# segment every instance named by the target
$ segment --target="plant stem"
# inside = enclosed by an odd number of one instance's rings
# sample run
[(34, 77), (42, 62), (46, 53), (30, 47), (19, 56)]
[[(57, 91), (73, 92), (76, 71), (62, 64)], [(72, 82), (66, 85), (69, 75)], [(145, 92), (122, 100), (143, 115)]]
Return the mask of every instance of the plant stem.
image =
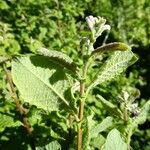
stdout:
[(7, 69), (5, 65), (6, 64), (3, 64), (3, 68), (6, 75), (6, 78), (8, 83), (10, 87), (10, 92), (13, 94), (12, 97), (14, 100), (17, 108), (19, 112), (21, 118), (21, 122), (22, 122), (24, 127), (29, 135), (30, 135), (31, 139), (31, 144), (30, 144), (32, 148), (32, 150), (35, 150), (35, 146), (32, 134), (32, 129), (29, 124), (26, 117), (25, 116), (25, 110), (22, 105), (21, 105), (18, 97), (14, 86), (13, 83), (12, 78), (10, 73)]
[(132, 133), (132, 129), (130, 129), (127, 136), (127, 149), (130, 150), (130, 144)]
[(89, 61), (85, 62), (85, 64), (82, 71), (83, 71), (82, 74), (82, 78), (80, 82), (80, 96), (81, 100), (80, 98), (79, 114), (78, 113), (79, 120), (78, 129), (77, 144), (77, 150), (82, 150), (82, 136), (83, 132), (82, 129), (81, 125), (82, 127), (82, 122), (84, 114), (84, 107), (85, 97), (86, 99), (85, 94), (85, 89), (86, 75), (88, 66), (88, 62)]
[(84, 96), (83, 98), (84, 94), (85, 86), (84, 82), (81, 81), (80, 86), (80, 95), (81, 97), (79, 109), (79, 116), (78, 116), (80, 121), (78, 126), (78, 130), (77, 145), (77, 150), (81, 150), (82, 148), (82, 127), (81, 129), (82, 122), (81, 122), (83, 118), (84, 104), (84, 98), (83, 100)]
[(128, 112), (126, 107), (125, 106), (124, 113), (124, 121), (127, 122), (128, 120)]

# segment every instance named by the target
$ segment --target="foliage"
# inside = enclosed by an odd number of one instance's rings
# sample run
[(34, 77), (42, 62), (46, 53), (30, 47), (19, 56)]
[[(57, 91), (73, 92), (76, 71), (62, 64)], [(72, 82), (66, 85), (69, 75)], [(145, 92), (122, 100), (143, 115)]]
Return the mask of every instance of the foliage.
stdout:
[(92, 5), (89, 5), (90, 8), (92, 13), (96, 15), (100, 15), (104, 17), (108, 20), (112, 27), (112, 33), (115, 39), (126, 42), (127, 43), (132, 45), (137, 46), (141, 45), (146, 46), (150, 44), (149, 38), (146, 37), (149, 37), (150, 25), (150, 19), (148, 15), (148, 13), (150, 9), (150, 4), (148, 0), (144, 0), (138, 1), (134, 0), (124, 1), (123, 0), (119, 1), (120, 0), (115, 1), (109, 0), (107, 2), (104, 0), (100, 0), (102, 1), (97, 1), (95, 2), (93, 1)]
[[(69, 149), (76, 149), (77, 140), (83, 133), (83, 149), (109, 149), (109, 146), (115, 148), (115, 146), (123, 148), (143, 149), (143, 139), (145, 143), (145, 149), (148, 149), (149, 145), (148, 140), (150, 136), (149, 130), (145, 125), (149, 123), (149, 97), (142, 94), (148, 89), (141, 91), (141, 98), (139, 91), (135, 88), (139, 87), (140, 89), (149, 85), (148, 81), (144, 80), (143, 75), (148, 74), (146, 61), (140, 69), (141, 57), (138, 64), (131, 67), (127, 71), (127, 75), (123, 72), (126, 68), (134, 63), (137, 59), (135, 55), (131, 52), (131, 45), (139, 47), (141, 45), (145, 47), (149, 45), (149, 21), (148, 14), (150, 6), (148, 0), (136, 1), (94, 1), (89, 0), (79, 1), (68, 0), (36, 1), (31, 0), (25, 1), (10, 0), (0, 1), (0, 19), (0, 66), (0, 105), (0, 114), (1, 118), (0, 129), (0, 149), (30, 149)], [(103, 18), (90, 16), (86, 18), (88, 26), (82, 22), (86, 14), (91, 14), (104, 16), (112, 26), (112, 30)], [(84, 115), (80, 114), (79, 108), (84, 101)], [(85, 92), (80, 92), (82, 83), (85, 87)], [(112, 42), (115, 39), (130, 44), (128, 45), (120, 42)], [(143, 60), (149, 60), (149, 55), (147, 55)], [(12, 79), (16, 86), (12, 85)], [(109, 41), (113, 43), (106, 44)], [(81, 130), (83, 132), (78, 135)], [(134, 9), (135, 5), (137, 9)]]

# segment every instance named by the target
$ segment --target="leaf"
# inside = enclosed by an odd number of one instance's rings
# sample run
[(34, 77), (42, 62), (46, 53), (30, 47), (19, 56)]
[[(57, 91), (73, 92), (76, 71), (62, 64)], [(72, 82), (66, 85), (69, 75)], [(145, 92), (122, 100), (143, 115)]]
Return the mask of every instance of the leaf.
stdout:
[(20, 92), (21, 96), (24, 100), (24, 101), (43, 109), (50, 111), (56, 110), (60, 109), (58, 108), (63, 105), (63, 108), (70, 108), (69, 103), (64, 97), (64, 94), (66, 90), (70, 87), (69, 83), (69, 79), (66, 75), (65, 71), (62, 67), (58, 65), (47, 57), (41, 56), (26, 56), (28, 57), (23, 57), (17, 58), (12, 61), (12, 77), (15, 84)]
[(139, 124), (143, 124), (146, 120), (147, 118), (150, 114), (150, 101), (149, 99), (143, 107), (139, 115), (140, 116), (137, 116), (133, 122), (134, 124), (138, 125)]
[(46, 56), (52, 59), (54, 59), (52, 60), (57, 62), (55, 63), (59, 63), (57, 64), (64, 66), (62, 67), (66, 67), (66, 68), (74, 73), (76, 72), (76, 66), (72, 59), (67, 55), (65, 53), (57, 51), (51, 50), (49, 50), (45, 48), (40, 48), (37, 52), (41, 55)]
[(19, 121), (14, 121), (14, 116), (11, 115), (7, 113), (0, 112), (0, 120), (1, 118), (0, 125), (0, 131), (2, 131), (7, 127), (16, 127), (21, 125), (23, 124)]
[(105, 142), (105, 138), (100, 134), (98, 134), (97, 137), (93, 138), (90, 143), (91, 146), (93, 147), (101, 150), (103, 145), (104, 145)]
[(99, 53), (110, 51), (122, 51), (131, 50), (131, 48), (127, 45), (123, 43), (117, 42), (113, 42), (115, 43), (110, 43), (100, 47), (96, 48), (92, 53), (92, 55), (96, 55), (94, 54), (98, 55), (96, 54)]
[(61, 145), (56, 141), (54, 141), (50, 143), (45, 146), (41, 147), (36, 147), (36, 150), (61, 150)]
[(105, 150), (127, 150), (127, 145), (122, 139), (120, 135), (120, 132), (116, 129), (114, 129), (110, 131), (107, 137), (105, 145)]
[(92, 119), (93, 117), (93, 115), (91, 115), (87, 117), (85, 121), (85, 125), (83, 133), (83, 149), (85, 150), (89, 150), (90, 148), (90, 142), (91, 138), (90, 131), (91, 130), (93, 125), (94, 125), (94, 120)]
[(92, 81), (90, 86), (88, 87), (87, 91), (91, 90), (94, 87), (99, 84), (101, 84), (107, 81), (110, 81), (111, 80), (118, 75), (124, 71), (127, 67), (131, 65), (137, 60), (136, 56), (131, 52), (133, 51), (126, 51), (124, 52), (118, 51), (116, 52), (115, 52), (111, 55), (100, 69), (96, 74), (93, 81)]
[(121, 111), (113, 104), (105, 99), (100, 95), (96, 95), (96, 97), (100, 100), (102, 104), (108, 111), (111, 115), (114, 115), (120, 117), (123, 115)]
[(99, 135), (98, 134), (104, 131), (113, 125), (113, 118), (111, 117), (106, 117), (105, 120), (104, 118), (102, 122), (91, 129), (90, 134), (91, 138), (95, 138)]

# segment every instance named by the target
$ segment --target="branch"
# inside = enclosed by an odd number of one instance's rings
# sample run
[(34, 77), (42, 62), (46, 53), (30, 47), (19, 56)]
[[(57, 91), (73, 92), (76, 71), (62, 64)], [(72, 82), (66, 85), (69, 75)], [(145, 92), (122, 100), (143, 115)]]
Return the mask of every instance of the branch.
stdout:
[(14, 86), (10, 72), (11, 71), (8, 71), (5, 65), (6, 64), (3, 64), (3, 68), (6, 75), (6, 78), (8, 83), (10, 87), (10, 92), (13, 94), (12, 97), (13, 98), (17, 108), (19, 112), (21, 118), (21, 122), (22, 122), (24, 127), (29, 135), (31, 136), (31, 141), (32, 139), (31, 144), (32, 150), (35, 150), (35, 148), (32, 132), (33, 130), (28, 122), (26, 117), (25, 116), (25, 110), (21, 104), (20, 103), (19, 99), (17, 95), (16, 90)]

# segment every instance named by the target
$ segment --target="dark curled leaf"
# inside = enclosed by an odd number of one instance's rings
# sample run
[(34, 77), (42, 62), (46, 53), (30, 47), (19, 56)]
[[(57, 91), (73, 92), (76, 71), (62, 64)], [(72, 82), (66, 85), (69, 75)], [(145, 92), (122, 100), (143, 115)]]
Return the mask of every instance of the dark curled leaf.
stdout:
[(51, 50), (49, 50), (45, 48), (41, 48), (37, 51), (38, 53), (38, 54), (49, 57), (55, 61), (60, 65), (68, 69), (73, 72), (77, 71), (76, 70), (76, 66), (72, 59), (68, 56), (62, 52)]
[(117, 42), (113, 42), (115, 43), (110, 43), (100, 47), (96, 48), (92, 53), (92, 55), (98, 53), (110, 51), (122, 51), (131, 50), (131, 48), (127, 45), (123, 43)]

